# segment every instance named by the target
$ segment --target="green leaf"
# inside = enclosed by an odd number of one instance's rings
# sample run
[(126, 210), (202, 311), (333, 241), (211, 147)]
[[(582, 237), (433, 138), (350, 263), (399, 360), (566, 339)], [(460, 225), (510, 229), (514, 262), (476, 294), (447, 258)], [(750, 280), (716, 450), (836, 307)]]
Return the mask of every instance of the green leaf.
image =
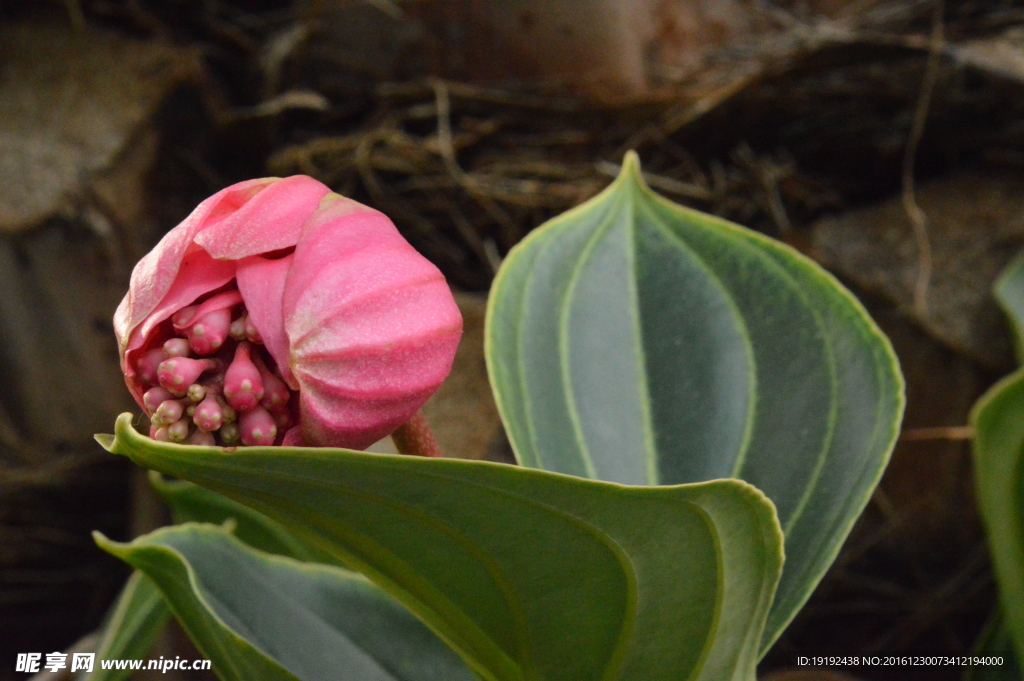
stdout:
[(168, 480), (151, 470), (149, 481), (170, 507), (173, 520), (176, 524), (188, 522), (201, 522), (221, 525), (229, 520), (234, 522), (233, 534), (249, 546), (270, 553), (287, 556), (302, 561), (323, 563), (334, 561), (329, 555), (301, 540), (279, 523), (244, 505), (184, 480)]
[(629, 487), (486, 462), (383, 455), (324, 448), (248, 447), (236, 450), (157, 443), (135, 432), (127, 413), (117, 420), (116, 437), (97, 437), (112, 452), (127, 455), (143, 466), (194, 482), (257, 509), (353, 569), (359, 570), (405, 605), (459, 653), (477, 674), (490, 681), (677, 681), (753, 681), (759, 639), (782, 564), (781, 535), (772, 504), (757, 489), (737, 480), (667, 487)]
[(192, 639), (211, 661), (213, 670), (224, 680), (245, 681), (271, 679), (315, 681), (340, 677), (371, 681), (469, 681), (475, 678), (460, 659), (415, 618), (359, 575), (336, 567), (305, 563), (252, 549), (217, 525), (189, 523), (161, 529), (123, 545), (98, 536), (100, 546), (146, 573), (159, 586)]
[(1018, 363), (1024, 363), (1024, 252), (1021, 252), (1005, 269), (997, 280), (994, 287), (994, 294), (1009, 318), (1013, 328), (1014, 342)]
[(971, 422), (975, 431), (974, 444), (975, 477), (979, 509), (987, 534), (1007, 629), (1013, 639), (1018, 660), (1024, 660), (1024, 369), (1020, 369), (998, 383), (977, 402), (971, 416)]
[[(326, 554), (300, 540), (278, 523), (243, 505), (183, 480), (169, 481), (151, 471), (150, 482), (170, 506), (174, 523), (205, 522), (220, 525), (229, 520), (234, 523), (234, 535), (249, 545), (267, 552), (288, 556), (304, 561), (322, 562), (331, 559)], [(146, 655), (166, 624), (170, 611), (158, 587), (140, 572), (136, 571), (128, 580), (103, 628), (104, 633), (97, 654), (97, 659), (141, 659)], [(118, 681), (134, 673), (129, 669), (102, 669), (97, 664), (92, 673), (81, 678), (91, 681)], [(394, 609), (394, 602), (388, 602), (384, 608)], [(392, 601), (382, 593), (381, 601)]]
[(653, 193), (642, 181), (636, 155), (630, 153), (619, 178), (597, 197), (538, 228), (509, 254), (492, 288), (487, 319), (486, 355), (498, 405), (518, 459), (522, 465), (626, 484), (671, 484), (738, 477), (760, 488), (775, 503), (786, 537), (786, 565), (762, 643), (765, 651), (803, 604), (836, 555), (879, 480), (896, 439), (904, 401), (902, 379), (891, 346), (855, 298), (830, 275), (793, 249), (726, 221), (673, 204)]
[[(141, 659), (146, 655), (167, 623), (170, 612), (157, 586), (143, 574), (137, 571), (131, 575), (121, 592), (103, 628), (104, 633), (96, 652), (96, 659)], [(84, 677), (90, 681), (119, 681), (132, 675), (132, 670), (103, 669), (95, 663), (93, 672)]]

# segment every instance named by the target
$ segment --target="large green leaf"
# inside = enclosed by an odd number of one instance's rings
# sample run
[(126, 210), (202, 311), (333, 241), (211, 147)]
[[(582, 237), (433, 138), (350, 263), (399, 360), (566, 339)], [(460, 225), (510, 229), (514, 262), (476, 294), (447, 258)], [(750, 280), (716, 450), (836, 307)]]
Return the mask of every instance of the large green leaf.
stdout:
[(793, 249), (726, 221), (678, 206), (652, 193), (642, 180), (636, 155), (629, 154), (620, 177), (597, 197), (538, 228), (508, 255), (492, 289), (488, 311), (486, 357), (501, 413), (520, 464), (625, 484), (670, 484), (738, 477), (758, 487), (774, 501), (786, 536), (786, 565), (765, 633), (764, 650), (781, 633), (830, 565), (881, 476), (897, 436), (904, 401), (902, 379), (891, 346), (860, 305), (833, 277)]
[(128, 414), (119, 417), (115, 435), (96, 438), (112, 452), (128, 455), (140, 465), (200, 484), (265, 513), (307, 541), (363, 573), (403, 603), (455, 649), (482, 678), (492, 681), (678, 681), (752, 681), (763, 627), (782, 565), (782, 538), (772, 504), (756, 489), (738, 480), (666, 487), (630, 487), (486, 462), (382, 455), (323, 448), (246, 447), (235, 450), (157, 443), (134, 432)]
[[(96, 653), (97, 660), (120, 659), (141, 659), (146, 655), (167, 623), (170, 613), (157, 586), (143, 574), (136, 570), (130, 577), (123, 588), (103, 627), (103, 634)], [(95, 664), (93, 672), (80, 674), (79, 677), (91, 681), (118, 681), (129, 677), (133, 672), (128, 669), (102, 669), (100, 664)]]
[[(1024, 660), (1024, 367), (993, 386), (976, 404), (970, 417), (975, 432), (973, 443), (976, 487), (979, 509), (985, 526), (1001, 599), (1001, 612), (995, 616), (999, 626), (992, 631), (1003, 632), (1004, 639), (1012, 639), (1018, 660)], [(994, 293), (1012, 324), (1019, 361), (1024, 361), (1024, 251), (1008, 265), (995, 284)]]
[[(423, 679), (474, 678), (457, 656), (391, 598), (360, 578), (347, 574), (348, 582), (333, 586), (342, 588), (342, 600), (332, 614), (337, 626), (362, 633), (361, 644), (376, 649), (381, 665), (401, 668), (413, 664), (420, 672), (413, 675), (402, 673), (397, 678)], [(168, 480), (151, 471), (150, 482), (169, 505), (175, 523), (200, 522), (217, 524), (231, 523), (233, 535), (251, 547), (270, 553), (313, 562), (332, 561), (331, 557), (297, 537), (281, 525), (255, 510), (184, 480)], [(104, 629), (104, 635), (97, 657), (101, 659), (139, 659), (145, 656), (167, 621), (170, 611), (159, 588), (147, 577), (137, 570), (128, 581)], [(347, 677), (357, 675), (361, 678), (394, 678), (379, 671), (366, 677), (366, 655), (356, 654), (330, 658), (333, 671)], [(103, 669), (97, 664), (87, 681), (117, 681), (132, 675), (131, 669)], [(241, 594), (259, 594), (264, 585), (244, 582), (236, 585)], [(210, 599), (215, 605), (238, 599), (233, 592)], [(204, 600), (199, 594), (171, 592), (174, 597)], [(198, 570), (222, 567), (199, 562)], [(174, 567), (172, 561), (159, 564), (166, 570)], [(231, 554), (233, 545), (219, 547)], [(359, 584), (348, 583), (358, 578)]]
[(231, 521), (234, 525), (232, 533), (246, 544), (262, 551), (310, 562), (332, 562), (332, 557), (297, 537), (280, 524), (264, 515), (240, 503), (184, 480), (168, 480), (151, 470), (150, 482), (169, 506), (175, 523), (196, 522), (210, 523), (218, 525)]
[[(297, 538), (278, 523), (239, 503), (183, 480), (168, 481), (152, 471), (149, 480), (169, 506), (175, 523), (204, 522), (220, 525), (228, 521), (234, 524), (233, 534), (247, 544), (260, 550), (305, 561), (323, 562), (327, 558), (322, 552)], [(103, 627), (103, 637), (97, 653), (97, 659), (140, 659), (144, 657), (164, 628), (171, 612), (158, 586), (137, 570), (128, 580)], [(93, 672), (78, 676), (84, 681), (120, 681), (134, 673), (131, 669), (105, 669), (96, 664)], [(381, 592), (378, 599), (387, 613), (395, 608), (394, 601)], [(365, 613), (349, 612), (347, 617), (361, 618)]]
[(143, 572), (158, 585), (194, 642), (211, 660), (213, 669), (225, 681), (280, 680), (322, 681), (339, 677), (366, 681), (469, 681), (476, 678), (456, 655), (414, 617), (362, 577), (341, 568), (305, 563), (251, 549), (217, 525), (189, 523), (161, 529), (123, 545), (98, 537), (100, 545)]
[(974, 443), (975, 474), (978, 504), (987, 533), (989, 547), (999, 588), (1006, 626), (1013, 639), (1018, 660), (1024, 660), (1024, 368), (997, 383), (976, 405), (970, 419), (975, 430)]

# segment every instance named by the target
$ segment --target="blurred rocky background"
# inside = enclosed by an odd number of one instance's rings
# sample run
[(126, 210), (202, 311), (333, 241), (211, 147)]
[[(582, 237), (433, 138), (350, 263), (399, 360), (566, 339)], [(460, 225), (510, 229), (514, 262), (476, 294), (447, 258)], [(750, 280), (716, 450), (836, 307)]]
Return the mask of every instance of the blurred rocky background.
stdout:
[[(90, 440), (131, 404), (121, 383), (110, 319), (135, 261), (202, 199), (232, 182), (259, 176), (304, 173), (389, 214), (413, 244), (440, 266), (459, 293), (468, 328), (453, 377), (426, 410), (452, 455), (508, 460), (482, 360), (482, 319), (488, 285), (504, 254), (531, 229), (605, 187), (627, 149), (639, 151), (650, 185), (674, 200), (735, 220), (790, 243), (828, 267), (855, 290), (894, 341), (909, 382), (904, 438), (877, 494), (820, 589), (762, 665), (775, 678), (825, 681), (846, 676), (783, 671), (806, 653), (968, 652), (991, 610), (995, 593), (974, 505), (965, 419), (972, 402), (1012, 364), (1007, 328), (989, 293), (993, 279), (1024, 241), (1024, 5), (1000, 0), (774, 0), (185, 0), (0, 0), (0, 528), (0, 680), (12, 679), (15, 652), (63, 650), (96, 628), (127, 570), (93, 546), (92, 528), (120, 540), (160, 523), (161, 513), (126, 463), (106, 454)], [(927, 669), (922, 676), (905, 669), (849, 669), (861, 679), (955, 679), (959, 671)]]

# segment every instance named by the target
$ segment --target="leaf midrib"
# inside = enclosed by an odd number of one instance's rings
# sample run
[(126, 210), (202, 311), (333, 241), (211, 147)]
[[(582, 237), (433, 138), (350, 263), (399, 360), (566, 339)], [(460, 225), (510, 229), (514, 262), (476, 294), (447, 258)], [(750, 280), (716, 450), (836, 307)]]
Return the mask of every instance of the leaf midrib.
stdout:
[(585, 244), (571, 270), (564, 294), (555, 306), (558, 317), (558, 341), (561, 375), (567, 409), (576, 442), (588, 476), (592, 479), (598, 479), (592, 454), (586, 441), (572, 383), (569, 354), (569, 319), (571, 311), (571, 301), (581, 275), (590, 256), (597, 244), (614, 226), (621, 202), (614, 197), (607, 207), (605, 215)]

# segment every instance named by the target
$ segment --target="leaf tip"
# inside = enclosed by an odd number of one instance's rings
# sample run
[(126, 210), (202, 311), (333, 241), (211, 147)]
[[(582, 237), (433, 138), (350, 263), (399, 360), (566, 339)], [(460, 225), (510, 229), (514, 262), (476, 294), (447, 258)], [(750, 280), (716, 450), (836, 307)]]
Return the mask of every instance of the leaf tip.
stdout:
[(93, 530), (91, 535), (95, 543), (103, 550), (116, 556), (119, 556), (119, 550), (123, 545), (106, 537), (103, 533), (97, 530)]
[(638, 153), (634, 150), (630, 149), (625, 153), (622, 168), (624, 172), (634, 172), (638, 173), (640, 170), (640, 161)]
[(630, 180), (635, 184), (641, 187), (646, 187), (646, 183), (642, 175), (640, 158), (636, 151), (630, 150), (625, 153), (618, 180)]
[(121, 446), (126, 440), (130, 440), (134, 436), (139, 436), (132, 423), (134, 418), (130, 412), (123, 412), (117, 417), (113, 435), (103, 434), (99, 434), (95, 436), (98, 442), (109, 451), (116, 454), (124, 453)]

